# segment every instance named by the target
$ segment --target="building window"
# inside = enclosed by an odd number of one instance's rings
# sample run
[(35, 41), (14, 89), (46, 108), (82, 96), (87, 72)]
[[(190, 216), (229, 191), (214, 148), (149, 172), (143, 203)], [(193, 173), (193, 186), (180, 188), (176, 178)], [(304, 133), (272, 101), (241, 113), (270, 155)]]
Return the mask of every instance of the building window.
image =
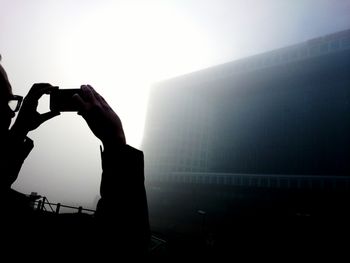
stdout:
[(281, 57), (282, 57), (283, 62), (287, 62), (288, 60), (288, 53), (282, 53)]
[(299, 52), (300, 54), (300, 58), (306, 58), (308, 54), (308, 52), (307, 48), (302, 48), (302, 50), (301, 48)]
[(274, 54), (273, 59), (273, 63), (275, 64), (279, 63), (280, 59), (280, 55), (278, 54)]
[(342, 39), (342, 45), (343, 47), (347, 47), (350, 46), (350, 37), (345, 37), (347, 38)]
[(320, 48), (320, 51), (326, 53), (328, 50), (328, 43), (323, 43)]
[(270, 187), (272, 188), (276, 188), (277, 184), (277, 182), (276, 178), (270, 178)]
[(236, 176), (236, 185), (242, 185), (242, 179), (239, 175), (237, 178)]
[(289, 52), (289, 58), (290, 60), (294, 60), (297, 59), (297, 52), (294, 50), (293, 50)]
[(330, 42), (330, 46), (331, 50), (337, 50), (339, 47), (339, 41), (337, 40), (333, 40)]
[(319, 45), (315, 45), (315, 46), (310, 47), (310, 55), (315, 56), (313, 55), (318, 55), (320, 52), (320, 46)]

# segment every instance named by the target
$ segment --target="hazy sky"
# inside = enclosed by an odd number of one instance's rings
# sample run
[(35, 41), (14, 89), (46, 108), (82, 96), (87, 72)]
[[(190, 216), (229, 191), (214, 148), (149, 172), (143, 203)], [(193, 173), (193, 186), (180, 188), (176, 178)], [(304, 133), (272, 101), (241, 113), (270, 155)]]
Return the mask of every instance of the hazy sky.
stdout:
[[(149, 87), (153, 82), (269, 50), (293, 44), (340, 30), (350, 28), (350, 0), (152, 0), (126, 1), (59, 0), (0, 0), (0, 52), (3, 58), (2, 63), (8, 73), (15, 94), (25, 95), (34, 82), (47, 82), (65, 88), (75, 88), (87, 83), (93, 85), (106, 99), (122, 119), (128, 143), (135, 147), (140, 147), (145, 119)], [(64, 113), (28, 135), (35, 140), (35, 148), (25, 163), (14, 188), (27, 193), (34, 191), (46, 196), (52, 201), (81, 204), (91, 203), (98, 194), (101, 171), (98, 140), (94, 137), (83, 120), (74, 113)], [(48, 110), (48, 98), (44, 97), (40, 104), (40, 112)]]

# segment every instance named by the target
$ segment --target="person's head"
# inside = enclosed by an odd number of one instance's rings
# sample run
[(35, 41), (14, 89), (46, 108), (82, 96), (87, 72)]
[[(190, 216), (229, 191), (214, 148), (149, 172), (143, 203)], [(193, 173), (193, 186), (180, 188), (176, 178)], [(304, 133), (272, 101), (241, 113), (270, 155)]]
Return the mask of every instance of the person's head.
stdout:
[(12, 92), (12, 88), (7, 76), (7, 74), (4, 68), (2, 67), (1, 62), (1, 54), (0, 56), (0, 133), (3, 134), (7, 132), (10, 126), (12, 118), (15, 116), (15, 111), (18, 110), (18, 107), (12, 108), (10, 107), (10, 103), (13, 102), (16, 106), (18, 103), (16, 96), (14, 96)]

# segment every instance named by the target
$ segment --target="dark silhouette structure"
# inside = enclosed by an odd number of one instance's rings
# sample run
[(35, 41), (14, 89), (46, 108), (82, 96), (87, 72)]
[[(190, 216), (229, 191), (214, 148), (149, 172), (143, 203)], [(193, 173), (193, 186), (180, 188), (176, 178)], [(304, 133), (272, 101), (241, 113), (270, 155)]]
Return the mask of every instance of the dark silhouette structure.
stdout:
[[(37, 110), (38, 101), (43, 94), (48, 94), (56, 88), (48, 84), (34, 84), (22, 102), (22, 97), (13, 95), (10, 83), (4, 69), (0, 65), (0, 87), (1, 161), (0, 165), (1, 173), (0, 184), (2, 237), (3, 241), (1, 245), (3, 257), (8, 253), (11, 257), (25, 252), (27, 256), (45, 257), (37, 252), (40, 247), (40, 253), (46, 253), (51, 254), (53, 250), (56, 257), (60, 255), (64, 258), (75, 254), (77, 258), (89, 258), (96, 255), (100, 259), (107, 259), (129, 258), (147, 256), (150, 238), (147, 201), (144, 185), (144, 166), (143, 153), (127, 145), (120, 119), (103, 98), (90, 85), (81, 85), (81, 94), (72, 96), (79, 106), (79, 114), (85, 119), (90, 129), (102, 142), (101, 152), (102, 166), (102, 175), (100, 191), (101, 199), (97, 202), (96, 213), (92, 215), (81, 212), (68, 214), (50, 213), (40, 210), (33, 209), (33, 199), (12, 189), (11, 186), (16, 179), (23, 163), (34, 146), (33, 141), (26, 135), (32, 130), (36, 129), (44, 122), (60, 114), (59, 112), (51, 112), (39, 114)], [(19, 109), (18, 115), (10, 130), (11, 120)]]

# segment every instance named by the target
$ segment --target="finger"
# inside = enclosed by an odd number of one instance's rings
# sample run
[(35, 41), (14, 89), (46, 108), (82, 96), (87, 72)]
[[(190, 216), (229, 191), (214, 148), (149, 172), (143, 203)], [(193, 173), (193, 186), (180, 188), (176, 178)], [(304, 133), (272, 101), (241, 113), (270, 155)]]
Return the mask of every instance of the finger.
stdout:
[(82, 92), (80, 93), (82, 93), (82, 97), (83, 97), (85, 101), (90, 102), (92, 102), (96, 100), (94, 97), (93, 92), (89, 86), (87, 85), (82, 85), (81, 88)]
[(40, 123), (42, 123), (56, 116), (60, 115), (60, 112), (55, 111), (51, 111), (49, 112), (45, 112), (47, 113), (40, 114)]
[(33, 85), (29, 92), (27, 97), (28, 97), (31, 99), (39, 100), (41, 98), (43, 94), (49, 94), (54, 90), (59, 88), (51, 85), (52, 84), (46, 83), (37, 83)]
[(98, 95), (99, 95), (95, 89), (90, 85), (88, 84), (87, 86), (95, 96)]
[(105, 100), (91, 85), (87, 85), (91, 90), (95, 98), (100, 104), (103, 107), (108, 109), (109, 108), (110, 108), (108, 104)]
[(101, 95), (100, 98), (101, 102), (100, 102), (102, 106), (106, 109), (111, 110), (112, 108), (111, 107)]
[(102, 106), (100, 98), (100, 96), (96, 91), (91, 85), (87, 85), (87, 86), (90, 90), (92, 94), (93, 98), (93, 102), (95, 105), (99, 105)]
[(81, 115), (88, 109), (88, 105), (90, 105), (86, 102), (84, 100), (79, 94), (74, 94), (72, 98), (76, 104), (77, 104), (79, 109), (78, 114)]
[(46, 86), (43, 85), (38, 91), (38, 95), (40, 95), (40, 97), (44, 94), (49, 94), (54, 90), (56, 90), (60, 87), (50, 85)]
[(29, 92), (34, 94), (39, 93), (44, 89), (48, 88), (53, 87), (51, 84), (47, 83), (34, 83)]

